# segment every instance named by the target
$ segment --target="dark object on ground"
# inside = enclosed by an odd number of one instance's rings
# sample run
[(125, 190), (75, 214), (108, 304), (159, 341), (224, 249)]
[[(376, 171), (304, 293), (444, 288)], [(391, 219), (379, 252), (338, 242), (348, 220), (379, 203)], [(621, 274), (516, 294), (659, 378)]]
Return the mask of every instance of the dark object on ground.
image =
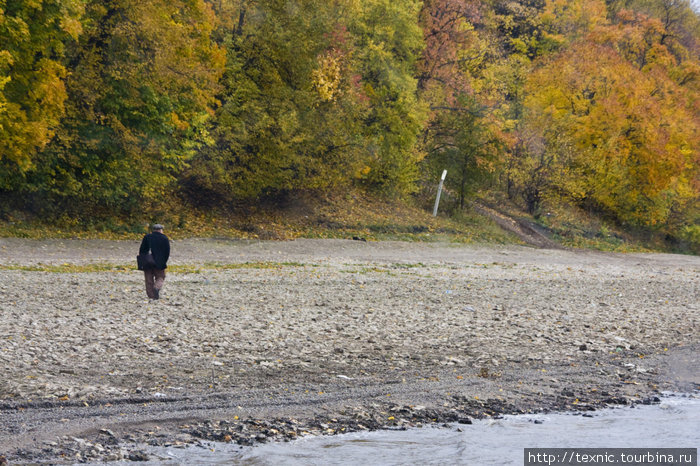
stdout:
[(129, 454), (128, 459), (131, 461), (148, 461), (149, 457), (145, 452), (141, 451), (134, 451)]

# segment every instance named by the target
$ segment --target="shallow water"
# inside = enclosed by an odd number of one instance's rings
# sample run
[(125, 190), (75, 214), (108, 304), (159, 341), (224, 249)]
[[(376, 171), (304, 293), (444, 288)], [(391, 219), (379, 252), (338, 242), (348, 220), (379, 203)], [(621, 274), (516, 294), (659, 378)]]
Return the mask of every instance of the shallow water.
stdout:
[(605, 409), (585, 416), (578, 414), (562, 414), (509, 416), (496, 420), (477, 420), (471, 425), (452, 425), (448, 428), (427, 427), (400, 431), (361, 432), (327, 437), (309, 437), (286, 443), (267, 444), (248, 448), (210, 442), (207, 449), (200, 446), (183, 449), (165, 448), (151, 451), (152, 456), (166, 459), (166, 464), (329, 465), (381, 464), (386, 465), (415, 464), (516, 465), (522, 465), (524, 448), (570, 447), (641, 448), (696, 448), (700, 446), (700, 397), (691, 395), (670, 395), (663, 398), (661, 403), (656, 405)]

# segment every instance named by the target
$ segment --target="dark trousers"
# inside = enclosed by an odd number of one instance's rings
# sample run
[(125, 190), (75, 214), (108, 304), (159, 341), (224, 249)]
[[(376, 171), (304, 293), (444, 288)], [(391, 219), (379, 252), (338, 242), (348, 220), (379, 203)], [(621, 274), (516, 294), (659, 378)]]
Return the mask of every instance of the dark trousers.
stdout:
[(157, 269), (150, 269), (148, 270), (144, 270), (146, 289), (146, 293), (149, 299), (156, 299), (156, 290), (160, 290), (163, 286), (165, 278), (165, 270)]

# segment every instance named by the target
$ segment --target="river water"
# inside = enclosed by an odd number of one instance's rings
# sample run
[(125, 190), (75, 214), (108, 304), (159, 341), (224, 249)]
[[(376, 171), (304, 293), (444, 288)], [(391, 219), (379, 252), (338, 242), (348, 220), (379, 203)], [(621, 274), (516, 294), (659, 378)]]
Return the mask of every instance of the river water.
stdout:
[(244, 448), (226, 444), (213, 443), (181, 449), (163, 448), (150, 451), (151, 455), (165, 461), (157, 464), (256, 465), (397, 465), (401, 464), (522, 465), (524, 448), (700, 448), (700, 395), (666, 395), (657, 405), (605, 409), (591, 413), (506, 416), (496, 420), (475, 420), (472, 425), (451, 425), (447, 427), (428, 427), (397, 431), (364, 432), (325, 437), (309, 437), (286, 443), (276, 443)]

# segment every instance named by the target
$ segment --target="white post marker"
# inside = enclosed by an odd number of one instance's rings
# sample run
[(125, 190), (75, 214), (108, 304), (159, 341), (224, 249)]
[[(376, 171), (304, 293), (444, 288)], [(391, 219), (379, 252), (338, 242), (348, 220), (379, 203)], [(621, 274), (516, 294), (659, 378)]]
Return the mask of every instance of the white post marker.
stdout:
[(443, 183), (446, 177), (447, 171), (448, 170), (443, 170), (441, 178), (439, 183), (436, 200), (434, 205), (433, 216), (437, 216), (438, 207), (440, 199), (441, 193), (443, 187)]

